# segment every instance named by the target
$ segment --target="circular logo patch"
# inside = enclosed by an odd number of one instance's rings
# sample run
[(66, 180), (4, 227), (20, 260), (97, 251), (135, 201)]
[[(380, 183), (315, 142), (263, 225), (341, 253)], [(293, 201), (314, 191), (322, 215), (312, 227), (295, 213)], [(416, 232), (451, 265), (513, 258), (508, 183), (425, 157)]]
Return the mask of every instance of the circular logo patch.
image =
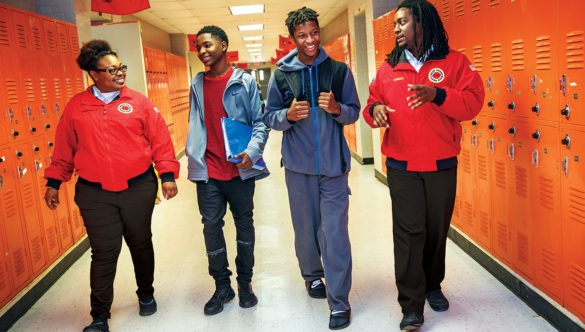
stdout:
[(438, 68), (434, 68), (429, 72), (428, 76), (429, 80), (434, 83), (439, 83), (443, 81), (445, 76), (445, 75), (442, 69)]
[(127, 114), (131, 113), (133, 110), (133, 106), (127, 103), (123, 103), (118, 106), (118, 111), (122, 113)]

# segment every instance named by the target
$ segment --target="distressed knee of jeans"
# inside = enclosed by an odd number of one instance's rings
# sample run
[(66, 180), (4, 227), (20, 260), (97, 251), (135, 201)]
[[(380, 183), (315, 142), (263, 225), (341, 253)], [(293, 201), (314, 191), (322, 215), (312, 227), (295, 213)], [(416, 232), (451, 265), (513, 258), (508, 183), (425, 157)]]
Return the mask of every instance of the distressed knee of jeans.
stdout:
[(225, 248), (220, 248), (220, 249), (213, 251), (207, 251), (207, 256), (217, 256), (226, 251)]
[(254, 241), (245, 241), (237, 240), (237, 244), (243, 246), (249, 247), (253, 247), (254, 243)]

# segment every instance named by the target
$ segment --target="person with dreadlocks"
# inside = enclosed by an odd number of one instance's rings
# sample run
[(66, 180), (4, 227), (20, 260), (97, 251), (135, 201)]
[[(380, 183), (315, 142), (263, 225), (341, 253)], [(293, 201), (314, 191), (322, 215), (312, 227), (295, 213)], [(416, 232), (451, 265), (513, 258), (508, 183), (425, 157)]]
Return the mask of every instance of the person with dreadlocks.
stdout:
[[(190, 96), (189, 130), (186, 145), (186, 153), (188, 160), (188, 179), (196, 184), (198, 208), (202, 218), (204, 239), (208, 258), (208, 271), (214, 280), (215, 290), (211, 298), (204, 306), (204, 315), (214, 315), (223, 311), (223, 305), (236, 297), (231, 285), (226, 243), (223, 232), (224, 218), (228, 202), (234, 220), (236, 231), (237, 255), (235, 259), (239, 301), (239, 306), (243, 308), (252, 308), (259, 302), (252, 288), (252, 281), (254, 261), (255, 230), (253, 222), (253, 198), (255, 190), (255, 181), (269, 175), (267, 168), (259, 169), (252, 167), (262, 156), (267, 137), (267, 130), (262, 120), (261, 107), (258, 86), (253, 76), (238, 68), (234, 68), (228, 63), (226, 54), (229, 42), (225, 31), (219, 27), (211, 25), (202, 27), (197, 34), (196, 45), (199, 59), (209, 70), (197, 74), (191, 82)], [(227, 160), (221, 121), (224, 116), (252, 127), (252, 136), (245, 150), (238, 153), (235, 157), (242, 160), (236, 164)]]
[[(352, 73), (346, 64), (332, 60), (320, 46), (320, 30), (316, 11), (304, 7), (289, 13), (285, 23), (296, 48), (277, 63), (278, 68), (270, 78), (264, 120), (269, 127), (283, 132), (281, 150), (295, 239), (295, 248), (302, 276), (309, 295), (314, 298), (327, 298), (330, 309), (329, 329), (342, 329), (350, 324), (351, 309), (348, 298), (351, 285), (351, 250), (348, 232), (348, 215), (349, 199), (348, 174), (350, 170), (350, 153), (343, 134), (343, 126), (359, 120), (360, 106)], [(327, 286), (323, 283), (322, 278), (326, 279)]]
[(449, 304), (440, 287), (445, 275), (445, 260), (446, 240), (455, 201), (457, 172), (457, 156), (460, 151), (461, 130), (460, 122), (474, 118), (481, 110), (484, 94), (481, 78), (467, 58), (462, 54), (449, 48), (448, 37), (435, 7), (426, 0), (405, 0), (398, 5), (394, 18), (396, 43), (386, 62), (382, 64), (370, 86), (370, 93), (367, 104), (362, 113), (366, 122), (374, 128), (385, 128), (381, 151), (386, 157), (387, 179), (392, 205), (393, 234), (396, 284), (398, 289), (398, 301), (402, 309), (403, 316), (400, 326), (401, 331), (419, 328), (424, 322), (423, 310), (426, 299), (434, 311), (447, 311)]

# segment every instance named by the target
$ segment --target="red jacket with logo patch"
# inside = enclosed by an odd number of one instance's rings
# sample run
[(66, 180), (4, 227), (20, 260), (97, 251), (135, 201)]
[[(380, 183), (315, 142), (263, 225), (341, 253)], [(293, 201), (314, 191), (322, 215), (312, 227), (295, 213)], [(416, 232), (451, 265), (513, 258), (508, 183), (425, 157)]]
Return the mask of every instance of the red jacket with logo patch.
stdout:
[[(376, 128), (369, 109), (376, 103), (384, 104), (396, 111), (389, 113), (390, 127), (385, 131), (382, 143), (382, 153), (395, 160), (407, 162), (407, 171), (437, 171), (437, 161), (457, 156), (460, 151), (461, 130), (460, 121), (473, 119), (481, 110), (484, 98), (484, 92), (482, 80), (469, 61), (462, 53), (451, 50), (445, 58), (436, 60), (427, 60), (418, 73), (408, 61), (401, 61), (393, 69), (387, 62), (383, 63), (369, 88), (370, 92), (367, 105), (362, 112), (365, 120), (371, 127)], [(428, 102), (413, 110), (408, 107), (407, 97), (414, 92), (407, 91), (408, 84), (423, 84), (442, 88), (446, 93), (446, 98), (440, 106), (432, 102)]]
[(70, 100), (57, 127), (55, 149), (51, 164), (45, 171), (44, 177), (69, 182), (74, 168), (80, 177), (92, 182), (99, 182), (104, 190), (113, 191), (121, 191), (128, 188), (127, 180), (144, 173), (153, 163), (159, 174), (171, 172), (177, 179), (180, 166), (176, 159), (174, 149), (166, 123), (157, 109), (145, 96), (138, 92), (125, 87), (121, 90), (118, 98), (107, 105), (92, 94), (93, 87), (89, 87), (87, 90), (76, 95)]

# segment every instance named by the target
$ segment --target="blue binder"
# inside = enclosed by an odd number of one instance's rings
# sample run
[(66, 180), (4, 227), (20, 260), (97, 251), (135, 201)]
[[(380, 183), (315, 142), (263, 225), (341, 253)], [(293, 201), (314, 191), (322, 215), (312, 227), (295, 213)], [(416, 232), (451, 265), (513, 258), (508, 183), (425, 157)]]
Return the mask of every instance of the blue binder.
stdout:
[[(222, 117), (221, 122), (227, 161), (234, 163), (239, 163), (243, 160), (241, 158), (237, 158), (234, 156), (244, 151), (247, 147), (251, 139), (253, 128), (248, 125), (226, 117)], [(263, 170), (267, 167), (262, 157), (252, 167), (259, 170)]]

